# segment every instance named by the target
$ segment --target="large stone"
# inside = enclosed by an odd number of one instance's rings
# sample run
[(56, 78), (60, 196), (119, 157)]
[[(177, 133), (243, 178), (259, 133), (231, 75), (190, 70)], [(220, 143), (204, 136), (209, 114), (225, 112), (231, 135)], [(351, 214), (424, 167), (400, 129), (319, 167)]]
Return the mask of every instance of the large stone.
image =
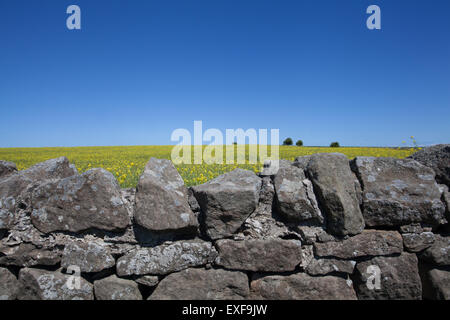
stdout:
[(9, 247), (10, 246), (0, 246), (0, 265), (15, 266), (23, 267), (40, 266), (50, 266), (57, 265), (61, 260), (61, 252), (56, 247), (51, 250), (44, 248), (40, 248), (30, 243), (21, 243), (17, 245)]
[(33, 191), (32, 196), (32, 204), (33, 210), (31, 216), (33, 225), (43, 233), (48, 233), (56, 231), (64, 231), (77, 232), (92, 229), (97, 229), (111, 231), (117, 231), (125, 229), (130, 223), (130, 219), (125, 205), (121, 197), (121, 190), (114, 176), (109, 172), (103, 169), (92, 169), (80, 175), (76, 175), (58, 180), (49, 181), (42, 184)]
[(145, 167), (144, 171), (139, 180), (136, 195), (135, 218), (136, 222), (143, 227), (152, 231), (172, 231), (179, 230), (183, 231), (196, 232), (198, 224), (197, 219), (190, 207), (188, 201), (188, 190), (184, 184), (183, 180), (170, 160), (151, 158)]
[(300, 264), (302, 255), (300, 241), (296, 240), (269, 239), (263, 240), (256, 239), (250, 240), (236, 241), (225, 239), (215, 242), (219, 255), (215, 262), (216, 264), (228, 269), (271, 272), (277, 272), (292, 271)]
[(26, 170), (10, 173), (0, 180), (0, 199), (5, 199), (9, 197), (16, 198), (31, 184), (38, 184), (46, 180), (66, 178), (77, 174), (77, 171), (75, 167), (69, 163), (68, 159), (64, 157), (59, 157), (61, 158), (52, 159), (35, 165)]
[(0, 300), (14, 300), (17, 298), (19, 287), (19, 283), (17, 279), (8, 269), (4, 268), (0, 268)]
[(257, 207), (262, 182), (260, 178), (250, 171), (239, 169), (222, 175), (204, 184), (192, 187), (195, 196), (201, 208), (202, 213), (204, 217), (204, 223), (207, 235), (214, 240), (230, 236), (238, 230), (249, 216)]
[(365, 228), (364, 220), (360, 208), (359, 198), (360, 186), (356, 177), (350, 168), (349, 161), (345, 155), (336, 153), (332, 154), (328, 154), (323, 153), (311, 156), (307, 166), (307, 174), (313, 184), (318, 200), (321, 205), (322, 210), (327, 217), (327, 231), (333, 234), (341, 236), (358, 234)]
[(435, 235), (431, 232), (422, 232), (420, 233), (406, 233), (402, 234), (404, 246), (408, 252), (419, 252), (429, 247), (433, 244), (435, 240)]
[(281, 300), (356, 300), (356, 295), (351, 283), (342, 278), (333, 276), (313, 277), (303, 273), (298, 273), (293, 275), (285, 276), (277, 275), (261, 277), (252, 281), (250, 286), (252, 294), (251, 299)]
[(356, 263), (355, 261), (342, 260), (334, 259), (312, 259), (305, 269), (306, 273), (312, 276), (326, 275), (328, 274), (341, 273), (352, 274)]
[(446, 184), (450, 188), (450, 144), (442, 144), (424, 148), (409, 157), (419, 162), (428, 167), (432, 168), (436, 174), (436, 179), (438, 183)]
[(441, 194), (437, 184), (434, 179), (434, 174), (433, 170), (411, 159), (378, 158), (370, 157), (357, 157), (352, 162), (352, 166), (360, 180), (363, 190), (363, 214), (366, 225), (372, 227), (392, 227), (419, 222), (437, 225), (447, 222), (444, 217), (445, 207), (441, 200)]
[[(14, 222), (14, 214), (19, 206), (24, 207), (29, 204), (29, 194), (34, 187), (45, 181), (52, 179), (58, 179), (68, 177), (77, 174), (76, 168), (70, 164), (67, 158), (61, 157), (62, 158), (53, 159), (37, 164), (26, 170), (18, 172), (14, 170), (2, 176), (0, 180), (0, 229), (7, 229), (11, 228)], [(4, 166), (11, 169), (12, 165)], [(4, 167), (3, 171), (8, 171)]]
[(15, 172), (17, 172), (17, 168), (15, 164), (16, 163), (0, 160), (0, 179), (1, 179), (5, 176)]
[[(415, 254), (403, 252), (400, 256), (386, 257), (376, 257), (370, 260), (358, 263), (356, 266), (356, 273), (357, 281), (355, 281), (355, 287), (359, 299), (387, 299), (391, 300), (396, 299), (416, 300), (422, 298), (422, 286), (418, 268), (418, 260)], [(379, 287), (377, 283), (377, 277), (379, 277)]]
[(314, 246), (315, 255), (319, 257), (332, 257), (342, 259), (350, 259), (362, 257), (379, 256), (389, 255), (401, 253), (403, 250), (403, 243), (401, 235), (395, 231), (364, 230), (361, 234), (349, 238), (345, 240), (336, 242), (332, 241), (324, 243), (315, 243)]
[(427, 299), (446, 300), (450, 300), (450, 270), (430, 269), (432, 270), (428, 270), (425, 276), (426, 278), (425, 280), (429, 287), (425, 294), (425, 286), (424, 289), (424, 294)]
[(318, 206), (311, 181), (307, 179), (303, 170), (295, 166), (287, 160), (281, 160), (279, 169), (274, 178), (274, 183), (276, 195), (276, 206), (277, 210), (287, 221), (298, 222), (305, 222), (313, 224), (322, 224), (324, 220), (321, 212)]
[(97, 300), (142, 300), (142, 296), (139, 290), (137, 283), (131, 280), (121, 279), (114, 275), (108, 277), (94, 282), (94, 288), (95, 296)]
[(62, 257), (61, 264), (62, 267), (67, 268), (70, 266), (78, 266), (81, 272), (99, 272), (105, 269), (112, 268), (115, 264), (115, 260), (105, 245), (99, 242), (91, 241), (90, 242), (72, 241), (65, 246)]
[(20, 270), (19, 274), (20, 290), (18, 297), (19, 300), (94, 300), (93, 290), (93, 286), (83, 278), (64, 274), (57, 271), (49, 271), (37, 269), (25, 268)]
[(428, 248), (421, 253), (420, 258), (432, 264), (440, 266), (450, 266), (450, 236), (435, 235), (435, 240), (433, 244)]
[(134, 275), (147, 275), (145, 274), (161, 275), (179, 271), (190, 267), (201, 266), (212, 262), (217, 257), (217, 253), (210, 242), (195, 240), (190, 241), (180, 241), (169, 244), (165, 244), (155, 247), (137, 249), (118, 259), (117, 264), (117, 273), (119, 276)]
[(237, 300), (246, 299), (249, 294), (248, 276), (245, 273), (237, 271), (231, 271), (220, 269), (195, 269), (191, 268), (179, 272), (170, 274), (161, 281), (148, 300)]

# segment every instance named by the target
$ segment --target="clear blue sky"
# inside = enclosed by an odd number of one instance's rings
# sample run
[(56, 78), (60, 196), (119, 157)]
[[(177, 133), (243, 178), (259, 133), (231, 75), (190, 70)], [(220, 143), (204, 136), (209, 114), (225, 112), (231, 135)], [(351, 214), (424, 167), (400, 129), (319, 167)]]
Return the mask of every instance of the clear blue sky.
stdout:
[[(281, 138), (303, 139), (305, 145), (328, 145), (332, 141), (354, 146), (398, 146), (413, 134), (420, 144), (450, 143), (450, 1), (352, 0), (339, 1), (307, 0), (141, 0), (118, 1), (82, 0), (0, 0), (0, 147), (13, 147), (171, 144), (170, 135), (175, 128), (193, 129), (193, 120), (202, 120), (204, 128), (279, 128)], [(82, 30), (72, 32), (66, 28), (66, 7), (72, 4), (80, 5), (82, 13)], [(366, 28), (366, 9), (371, 3), (381, 7), (382, 29), (371, 31)]]

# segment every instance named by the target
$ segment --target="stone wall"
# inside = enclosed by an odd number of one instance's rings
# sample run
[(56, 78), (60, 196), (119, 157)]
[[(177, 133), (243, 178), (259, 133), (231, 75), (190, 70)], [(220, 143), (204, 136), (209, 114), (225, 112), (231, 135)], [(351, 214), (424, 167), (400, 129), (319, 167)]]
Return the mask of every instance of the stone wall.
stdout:
[(121, 189), (112, 174), (102, 169), (92, 169), (80, 175), (65, 157), (46, 161), (19, 173), (13, 163), (0, 161), (0, 299), (152, 299), (450, 299), (449, 176), (450, 146), (445, 145), (423, 150), (408, 159), (358, 157), (350, 161), (342, 154), (320, 154), (297, 158), (294, 162), (282, 161), (276, 175), (260, 174), (238, 169), (199, 186), (187, 188), (170, 160), (150, 159), (135, 189)]

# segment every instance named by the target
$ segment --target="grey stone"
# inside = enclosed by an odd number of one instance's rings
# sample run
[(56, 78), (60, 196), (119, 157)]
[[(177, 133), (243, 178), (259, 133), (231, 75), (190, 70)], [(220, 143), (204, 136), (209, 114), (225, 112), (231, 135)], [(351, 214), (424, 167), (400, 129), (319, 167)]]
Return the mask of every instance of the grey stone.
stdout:
[[(400, 256), (384, 257), (376, 257), (370, 260), (358, 263), (356, 266), (356, 276), (359, 280), (355, 282), (355, 288), (359, 299), (367, 299), (410, 300), (418, 300), (422, 298), (422, 286), (418, 268), (418, 261), (416, 255), (404, 252)], [(379, 274), (380, 279), (379, 287), (377, 288), (376, 278)]]
[(432, 269), (427, 271), (426, 277), (431, 289), (427, 296), (428, 299), (445, 300), (450, 300), (450, 271), (448, 270)]
[(81, 272), (99, 272), (105, 269), (112, 268), (115, 264), (115, 260), (104, 243), (93, 241), (88, 242), (72, 241), (65, 246), (62, 257), (61, 266), (65, 268), (75, 265), (79, 267)]
[(198, 223), (197, 219), (190, 207), (188, 201), (188, 190), (184, 184), (183, 180), (170, 160), (151, 158), (145, 167), (144, 171), (139, 180), (137, 188), (136, 196), (135, 217), (136, 223), (149, 230), (159, 232), (180, 230), (195, 233), (197, 229)]
[(108, 277), (94, 282), (94, 288), (95, 296), (97, 300), (142, 300), (142, 296), (138, 288), (138, 284), (131, 280), (121, 279), (114, 275)]
[(109, 172), (103, 169), (92, 169), (80, 175), (75, 175), (64, 179), (49, 181), (42, 184), (33, 191), (32, 196), (32, 204), (33, 210), (31, 216), (32, 224), (43, 233), (48, 233), (56, 231), (64, 231), (77, 232), (92, 229), (97, 229), (111, 231), (117, 231), (125, 229), (130, 223), (127, 209), (121, 196), (121, 190), (114, 176)]
[(342, 259), (351, 259), (361, 257), (379, 256), (397, 254), (403, 252), (403, 243), (401, 235), (395, 231), (364, 230), (361, 234), (354, 236), (342, 241), (336, 242), (316, 243), (314, 244), (315, 254), (318, 257), (332, 257)]
[(336, 273), (341, 273), (352, 274), (356, 263), (355, 261), (342, 260), (332, 259), (313, 259), (308, 265), (305, 270), (309, 275), (313, 276), (326, 275)]
[(287, 221), (298, 222), (307, 222), (313, 224), (319, 225), (323, 224), (324, 219), (320, 210), (319, 209), (315, 195), (313, 191), (313, 186), (310, 180), (306, 178), (304, 171), (285, 160), (280, 160), (280, 167), (274, 178), (274, 182), (276, 197), (276, 207), (278, 211)]
[(137, 283), (148, 287), (155, 287), (159, 282), (159, 277), (157, 276), (146, 275), (136, 278), (135, 280)]
[(151, 248), (145, 248), (137, 249), (119, 258), (117, 262), (117, 273), (119, 276), (134, 275), (147, 275), (145, 274), (161, 275), (179, 271), (190, 267), (201, 266), (214, 261), (217, 255), (216, 251), (210, 242), (195, 240), (189, 241), (180, 241), (169, 244), (165, 244)]
[(231, 236), (239, 229), (247, 218), (253, 213), (257, 206), (262, 182), (260, 178), (250, 171), (239, 169), (222, 175), (204, 184), (192, 187), (195, 196), (201, 208), (202, 213), (204, 217), (204, 223), (207, 235), (214, 240)]
[(435, 265), (442, 266), (446, 266), (450, 265), (450, 235), (444, 236), (436, 234), (434, 243), (420, 254), (420, 258), (431, 263)]
[(422, 150), (418, 151), (409, 157), (419, 162), (428, 167), (432, 168), (436, 174), (436, 179), (438, 183), (445, 184), (450, 188), (450, 144), (442, 144), (423, 148)]
[(276, 275), (263, 277), (253, 280), (250, 285), (251, 289), (251, 299), (277, 300), (356, 300), (356, 294), (351, 284), (342, 278), (334, 276), (313, 277), (303, 273), (298, 273), (287, 276)]
[(239, 241), (225, 239), (215, 242), (219, 255), (215, 262), (216, 264), (228, 269), (255, 271), (276, 272), (292, 271), (300, 264), (302, 255), (300, 241), (296, 240), (269, 239), (265, 240), (254, 239)]
[(0, 160), (0, 179), (1, 179), (5, 176), (18, 171), (15, 163), (2, 160)]
[(8, 269), (4, 268), (0, 268), (0, 300), (14, 300), (17, 298), (19, 287), (19, 283), (17, 279)]
[(300, 238), (304, 244), (312, 244), (318, 241), (319, 242), (324, 242), (333, 241), (337, 238), (327, 233), (323, 228), (324, 227), (310, 226), (298, 226), (297, 228), (299, 233), (301, 237)]
[[(93, 300), (94, 298), (92, 285), (81, 277), (77, 278), (73, 276), (61, 273), (58, 271), (49, 271), (37, 269), (25, 268), (20, 270), (19, 274), (20, 290), (18, 297), (19, 300)], [(76, 281), (76, 280), (79, 279), (79, 288)]]
[(412, 224), (400, 226), (400, 233), (404, 234), (409, 233), (414, 233), (418, 234), (424, 232), (424, 230), (420, 224), (419, 223), (416, 223)]
[(195, 269), (191, 268), (179, 272), (170, 274), (161, 281), (148, 300), (239, 300), (246, 299), (249, 294), (249, 288), (247, 274), (237, 271), (231, 271), (220, 269)]
[(351, 164), (361, 182), (363, 190), (363, 214), (366, 225), (370, 227), (390, 227), (422, 222), (432, 225), (437, 225), (447, 223), (444, 217), (445, 207), (441, 200), (441, 194), (435, 181), (433, 170), (411, 159), (378, 158), (370, 157), (357, 157)]
[(297, 167), (303, 169), (301, 170), (306, 170), (309, 162), (312, 156), (313, 155), (309, 155), (305, 156), (302, 156), (298, 157), (294, 160), (293, 165)]
[(20, 171), (13, 171), (8, 174), (3, 176), (0, 180), (0, 229), (10, 229), (14, 223), (14, 215), (19, 205), (25, 206), (29, 204), (29, 195), (34, 188), (41, 183), (48, 180), (68, 177), (78, 173), (76, 168), (70, 164), (67, 158), (61, 157), (62, 158), (52, 159), (35, 165), (26, 170)]
[(351, 170), (348, 159), (345, 155), (336, 153), (332, 154), (328, 154), (322, 153), (311, 156), (307, 166), (307, 174), (314, 186), (315, 191), (323, 212), (327, 218), (327, 231), (333, 234), (341, 236), (358, 234), (365, 228), (364, 220), (359, 205), (359, 191), (360, 189), (358, 180)]
[(3, 256), (0, 255), (0, 265), (13, 266), (25, 267), (38, 266), (50, 266), (57, 265), (61, 260), (61, 251), (57, 248), (47, 249), (49, 248), (40, 248), (30, 243), (20, 243), (20, 244), (13, 246), (0, 245), (0, 252)]
[(431, 232), (423, 232), (421, 233), (408, 233), (402, 234), (404, 246), (408, 252), (419, 252), (431, 246), (434, 242), (435, 238), (433, 233)]

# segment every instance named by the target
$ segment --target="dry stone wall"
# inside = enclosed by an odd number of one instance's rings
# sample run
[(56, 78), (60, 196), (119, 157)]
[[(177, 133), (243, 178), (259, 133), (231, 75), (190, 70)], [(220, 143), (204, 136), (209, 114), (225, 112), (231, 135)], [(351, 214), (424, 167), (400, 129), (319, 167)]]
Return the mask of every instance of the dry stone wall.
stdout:
[(227, 299), (450, 299), (450, 238), (449, 215), (450, 146), (442, 145), (420, 151), (408, 159), (358, 157), (350, 161), (343, 155), (335, 153), (298, 157), (294, 162), (282, 161), (276, 175), (272, 169), (257, 175), (249, 171), (238, 169), (199, 186), (187, 188), (171, 161), (152, 158), (147, 164), (136, 189), (121, 189), (113, 176), (103, 169), (93, 169), (81, 174), (64, 157), (43, 162), (23, 171), (18, 171), (13, 163), (0, 160), (0, 300), (53, 300), (76, 299), (96, 300)]

